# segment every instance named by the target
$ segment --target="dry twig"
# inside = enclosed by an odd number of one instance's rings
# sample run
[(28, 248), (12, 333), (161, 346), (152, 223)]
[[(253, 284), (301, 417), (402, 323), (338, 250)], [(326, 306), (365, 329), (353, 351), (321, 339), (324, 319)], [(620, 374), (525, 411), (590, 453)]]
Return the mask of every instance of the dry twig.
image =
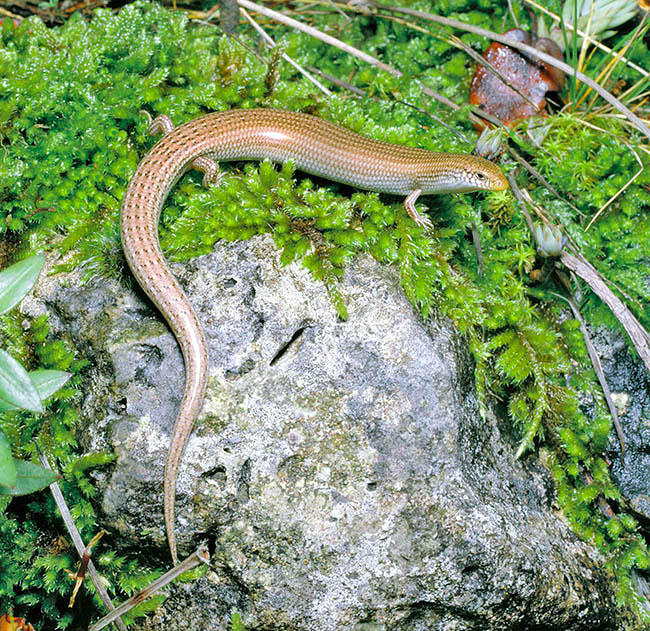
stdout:
[(89, 631), (99, 631), (112, 622), (118, 617), (152, 596), (163, 587), (182, 574), (193, 569), (201, 564), (208, 564), (210, 560), (210, 556), (206, 545), (202, 545), (193, 553), (180, 563), (163, 575), (154, 581), (147, 587), (117, 607), (113, 611), (90, 627)]
[[(626, 449), (623, 431), (619, 420), (618, 411), (613, 401), (608, 383), (601, 364), (600, 358), (591, 339), (584, 320), (579, 310), (574, 298), (570, 295), (566, 297), (554, 292), (552, 293), (559, 298), (568, 302), (575, 318), (579, 322), (584, 341), (593, 367), (603, 391), (615, 428), (621, 449), (621, 453), (624, 457)], [(566, 290), (570, 291), (569, 286)]]
[(650, 336), (623, 302), (608, 288), (602, 275), (580, 254), (574, 255), (565, 250), (561, 253), (560, 260), (565, 266), (583, 279), (598, 296), (610, 309), (614, 315), (625, 329), (646, 367), (650, 372)]
[[(83, 559), (86, 548), (73, 520), (69, 509), (57, 482), (53, 482), (49, 487), (71, 538), (80, 557)], [(88, 560), (87, 571), (104, 605), (109, 612), (114, 612), (115, 608), (95, 567), (92, 560)], [(120, 631), (126, 631), (126, 626), (117, 615), (113, 620)], [(39, 458), (42, 465), (46, 468), (52, 470), (44, 454), (39, 452)]]

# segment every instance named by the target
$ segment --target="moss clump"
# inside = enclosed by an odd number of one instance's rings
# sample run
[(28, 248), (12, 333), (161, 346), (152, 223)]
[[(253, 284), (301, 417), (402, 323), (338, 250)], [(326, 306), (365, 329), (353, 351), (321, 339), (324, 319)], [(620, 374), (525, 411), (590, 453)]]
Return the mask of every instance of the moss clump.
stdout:
[[(25, 459), (37, 458), (35, 441), (47, 452), (50, 462), (55, 463), (62, 478), (59, 482), (83, 538), (87, 541), (96, 533), (97, 516), (92, 502), (97, 492), (88, 475), (88, 470), (112, 462), (113, 454), (97, 453), (81, 456), (77, 454), (75, 430), (79, 420), (78, 408), (83, 382), (83, 370), (88, 364), (64, 341), (51, 338), (46, 316), (31, 321), (26, 337), (23, 329), (16, 326), (15, 313), (2, 321), (3, 343), (14, 350), (25, 366), (69, 371), (73, 376), (66, 385), (49, 398), (44, 415), (22, 412), (5, 412), (0, 414), (0, 427), (14, 447), (15, 455)], [(88, 581), (78, 598), (78, 610), (67, 610), (67, 604), (73, 585), (65, 570), (76, 572), (79, 557), (67, 541), (54, 533), (62, 531), (62, 524), (51, 495), (45, 492), (12, 499), (8, 496), (0, 496), (0, 610), (18, 612), (38, 628), (68, 628), (75, 622), (81, 624), (77, 611), (100, 610), (101, 602)], [(114, 593), (124, 596), (143, 588), (161, 572), (142, 569), (136, 561), (120, 557), (111, 552), (94, 557), (98, 568), (111, 585)], [(161, 600), (157, 599), (134, 612), (131, 617), (151, 611)], [(59, 524), (53, 530), (48, 524)], [(11, 343), (19, 338), (21, 344)]]
[[(210, 25), (191, 25), (183, 15), (140, 0), (116, 13), (98, 9), (89, 23), (76, 14), (61, 28), (49, 30), (35, 18), (16, 27), (4, 20), (0, 42), (0, 128), (4, 149), (0, 154), (0, 235), (14, 244), (5, 258), (40, 249), (67, 254), (65, 266), (83, 265), (87, 275), (125, 275), (117, 228), (120, 200), (139, 159), (153, 143), (139, 110), (168, 114), (177, 125), (210, 110), (255, 107), (284, 107), (313, 113), (375, 138), (443, 151), (469, 152), (472, 148), (452, 131), (398, 101), (406, 101), (440, 117), (467, 136), (474, 137), (463, 110), (451, 114), (421, 95), (422, 83), (459, 102), (464, 101), (474, 65), (447, 42), (372, 16), (358, 17), (344, 29), (347, 40), (404, 72), (402, 80), (280, 26), (275, 36), (289, 55), (339, 77), (346, 77), (378, 100), (323, 96), (274, 53), (268, 53), (269, 65)], [(618, 499), (602, 455), (612, 428), (575, 321), (563, 321), (552, 276), (537, 286), (528, 275), (540, 263), (528, 231), (509, 194), (431, 197), (422, 200), (436, 226), (428, 235), (407, 218), (400, 199), (348, 190), (328, 182), (297, 177), (290, 163), (279, 168), (264, 164), (227, 165), (221, 186), (203, 190), (199, 174), (190, 173), (178, 183), (166, 204), (161, 221), (161, 242), (167, 255), (179, 261), (209, 251), (219, 239), (234, 240), (271, 232), (286, 262), (301, 260), (328, 288), (339, 315), (346, 316), (337, 281), (349, 261), (363, 252), (399, 267), (405, 292), (425, 317), (436, 309), (453, 320), (469, 341), (476, 360), (476, 385), (485, 402), (488, 392), (506, 401), (513, 424), (525, 446), (545, 440), (560, 502), (576, 531), (600, 547), (618, 577), (622, 604), (639, 605), (632, 572), (648, 568), (650, 557), (633, 517), (623, 514), (608, 520), (597, 507), (602, 498)], [(642, 273), (649, 254), (650, 171), (646, 168), (589, 231), (583, 230), (590, 216), (634, 174), (640, 165), (620, 137), (630, 132), (610, 118), (592, 115), (587, 126), (578, 114), (551, 116), (541, 150), (529, 141), (524, 129), (514, 131), (512, 139), (573, 207), (530, 182), (525, 182), (537, 202), (560, 220), (588, 258), (630, 297), (637, 317), (648, 327), (650, 291)], [(70, 614), (61, 614), (69, 585), (60, 568), (72, 566), (73, 554), (53, 551), (51, 534), (44, 525), (54, 509), (44, 498), (5, 508), (0, 520), (1, 542), (0, 607), (31, 606), (33, 624), (70, 626)], [(67, 346), (47, 338), (45, 322), (36, 322), (28, 340), (12, 318), (2, 321), (4, 335), (14, 354), (75, 372), (74, 380), (54, 399), (44, 426), (28, 415), (2, 416), (2, 426), (16, 447), (31, 455), (30, 438), (37, 434), (61, 463), (67, 496), (75, 507), (84, 537), (94, 534), (93, 490), (83, 471), (101, 463), (74, 456), (77, 393), (82, 381), (81, 365)], [(484, 27), (502, 31), (506, 7), (483, 1), (447, 0), (436, 4), (420, 1), (409, 6), (463, 18)], [(128, 593), (147, 578), (130, 562), (110, 554), (100, 558), (101, 570), (113, 575), (112, 583)], [(586, 293), (581, 307), (592, 322), (616, 325), (598, 299)], [(589, 422), (577, 401), (581, 393), (596, 400), (596, 417)], [(479, 275), (478, 255), (469, 236), (475, 226), (481, 239), (483, 275)], [(319, 27), (338, 26), (339, 13), (314, 17)], [(465, 42), (481, 51), (488, 42), (465, 34)], [(647, 58), (648, 50), (641, 41), (632, 56)], [(646, 611), (636, 607), (645, 625), (650, 625)], [(243, 31), (242, 37), (254, 47), (255, 39)], [(637, 152), (647, 168), (647, 153)]]

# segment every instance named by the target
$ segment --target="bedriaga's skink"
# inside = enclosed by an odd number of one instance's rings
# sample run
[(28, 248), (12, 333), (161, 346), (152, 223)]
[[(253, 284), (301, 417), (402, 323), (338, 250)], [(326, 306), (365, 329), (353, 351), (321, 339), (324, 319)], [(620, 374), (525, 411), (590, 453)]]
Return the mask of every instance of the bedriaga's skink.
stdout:
[(164, 481), (164, 510), (166, 531), (173, 560), (177, 561), (174, 525), (174, 512), (176, 477), (183, 451), (203, 402), (207, 379), (208, 360), (206, 344), (202, 328), (185, 294), (169, 270), (159, 245), (158, 224), (161, 209), (168, 192), (185, 171), (194, 166), (204, 172), (204, 184), (218, 181), (218, 161), (271, 159), (280, 163), (292, 158), (299, 170), (362, 189), (406, 196), (405, 206), (410, 216), (419, 224), (427, 226), (430, 221), (417, 213), (414, 205), (418, 195), (481, 190), (503, 190), (509, 186), (498, 166), (484, 159), (468, 155), (441, 153), (372, 140), (310, 115), (272, 109), (256, 109), (212, 113), (191, 121), (175, 129), (168, 117), (158, 117), (151, 125), (152, 134), (160, 130), (168, 132), (141, 161), (126, 190), (121, 207), (121, 232), (124, 251), (129, 265), (136, 279), (167, 321), (178, 341), (184, 358), (186, 377), (184, 394), (176, 421), (167, 459)]

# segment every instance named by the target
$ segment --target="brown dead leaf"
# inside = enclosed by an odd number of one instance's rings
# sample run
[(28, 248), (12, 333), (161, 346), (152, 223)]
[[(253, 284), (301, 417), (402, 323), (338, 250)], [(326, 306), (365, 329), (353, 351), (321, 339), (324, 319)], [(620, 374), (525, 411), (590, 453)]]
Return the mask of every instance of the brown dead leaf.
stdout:
[[(503, 77), (498, 77), (483, 65), (478, 67), (472, 80), (470, 91), (470, 103), (495, 116), (508, 125), (531, 116), (546, 116), (546, 96), (548, 92), (560, 91), (563, 83), (563, 72), (508, 46), (493, 42), (483, 54), (483, 58)], [(564, 58), (559, 48), (552, 40), (545, 38), (533, 39), (529, 33), (520, 29), (513, 29), (503, 34), (514, 40), (534, 46), (538, 49), (559, 59)], [(509, 87), (504, 81), (516, 88)]]
[(35, 631), (33, 626), (27, 622), (22, 618), (15, 617), (5, 612), (0, 618), (0, 631)]

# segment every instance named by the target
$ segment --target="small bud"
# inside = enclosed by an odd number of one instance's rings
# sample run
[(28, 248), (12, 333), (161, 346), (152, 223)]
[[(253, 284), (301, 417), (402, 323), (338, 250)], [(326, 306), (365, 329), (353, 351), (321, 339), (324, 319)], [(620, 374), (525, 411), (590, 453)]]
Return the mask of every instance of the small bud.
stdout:
[(561, 226), (551, 226), (547, 224), (536, 224), (534, 228), (534, 235), (540, 254), (547, 257), (560, 255), (568, 239), (562, 232)]

